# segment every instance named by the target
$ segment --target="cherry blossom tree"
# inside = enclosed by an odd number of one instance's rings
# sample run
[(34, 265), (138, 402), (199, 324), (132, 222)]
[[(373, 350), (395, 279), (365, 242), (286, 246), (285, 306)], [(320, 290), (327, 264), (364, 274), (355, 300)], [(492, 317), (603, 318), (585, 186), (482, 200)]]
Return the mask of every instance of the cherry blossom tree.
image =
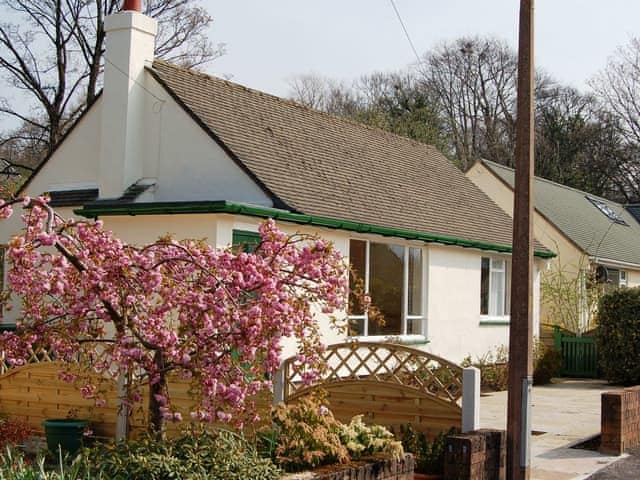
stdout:
[(183, 419), (172, 404), (168, 386), (174, 378), (189, 379), (196, 404), (190, 416), (203, 421), (243, 421), (256, 415), (249, 398), (272, 385), (269, 379), (280, 367), (283, 337), (295, 337), (298, 347), (297, 364), (302, 382), (311, 382), (319, 372), (322, 344), (315, 311), (329, 315), (337, 327), (340, 320), (333, 313), (344, 311), (347, 294), (347, 267), (339, 251), (318, 237), (285, 234), (269, 219), (260, 226), (262, 241), (254, 254), (214, 248), (199, 240), (176, 240), (167, 236), (145, 246), (131, 246), (104, 229), (101, 221), (77, 221), (62, 218), (48, 204), (46, 198), (25, 198), (0, 204), (0, 215), (8, 219), (17, 205), (22, 205), (24, 230), (11, 240), (7, 254), (10, 263), (7, 275), (9, 294), (20, 298), (18, 331), (0, 336), (0, 348), (12, 364), (23, 364), (36, 343), (50, 345), (58, 359), (71, 367), (60, 374), (67, 380), (79, 384), (84, 397), (103, 403), (101, 385), (96, 379), (129, 377), (127, 403), (141, 402), (145, 387), (149, 391), (149, 427), (160, 439), (166, 421)]

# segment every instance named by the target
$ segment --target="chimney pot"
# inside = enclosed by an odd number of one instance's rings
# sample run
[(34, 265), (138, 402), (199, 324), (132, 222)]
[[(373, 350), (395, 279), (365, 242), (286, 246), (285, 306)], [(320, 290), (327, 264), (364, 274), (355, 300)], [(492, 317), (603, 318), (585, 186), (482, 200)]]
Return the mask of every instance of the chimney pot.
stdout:
[(134, 11), (141, 12), (142, 10), (141, 0), (125, 0), (122, 11)]

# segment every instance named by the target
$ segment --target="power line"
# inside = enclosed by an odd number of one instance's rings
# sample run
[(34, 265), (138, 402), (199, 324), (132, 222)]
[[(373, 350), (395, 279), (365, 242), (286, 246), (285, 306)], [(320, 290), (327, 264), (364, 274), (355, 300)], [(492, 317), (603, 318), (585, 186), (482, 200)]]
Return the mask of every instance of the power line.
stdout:
[(165, 103), (165, 100), (159, 97), (152, 92), (136, 79), (129, 75), (117, 65), (111, 61), (105, 56), (104, 60), (112, 66), (123, 75), (128, 78), (132, 81), (139, 87), (162, 104)]
[(413, 52), (416, 57), (418, 64), (422, 64), (423, 62), (419, 55), (415, 46), (407, 29), (398, 9), (394, 1), (395, 0), (389, 0), (394, 10), (398, 20), (401, 26), (408, 41)]

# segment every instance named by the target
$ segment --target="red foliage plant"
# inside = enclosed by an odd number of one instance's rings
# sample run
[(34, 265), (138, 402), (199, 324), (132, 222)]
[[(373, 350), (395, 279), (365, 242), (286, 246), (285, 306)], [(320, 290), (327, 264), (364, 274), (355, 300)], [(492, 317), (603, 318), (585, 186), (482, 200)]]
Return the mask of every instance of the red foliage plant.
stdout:
[(0, 418), (0, 448), (4, 449), (8, 446), (15, 446), (20, 444), (26, 440), (31, 435), (32, 431), (31, 426), (26, 421), (17, 419), (8, 418)]

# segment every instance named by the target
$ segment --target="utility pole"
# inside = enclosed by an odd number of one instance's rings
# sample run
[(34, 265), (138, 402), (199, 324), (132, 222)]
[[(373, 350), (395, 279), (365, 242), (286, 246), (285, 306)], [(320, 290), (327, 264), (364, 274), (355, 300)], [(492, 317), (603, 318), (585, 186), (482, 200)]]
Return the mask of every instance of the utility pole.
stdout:
[(534, 0), (521, 0), (519, 20), (518, 76), (515, 160), (516, 164), (514, 201), (510, 333), (509, 346), (509, 373), (507, 431), (507, 479), (512, 480), (528, 480), (530, 476), (531, 406), (531, 395), (533, 367), (532, 363), (533, 251), (532, 220), (533, 211), (534, 129), (533, 91), (534, 79), (533, 56), (533, 20)]

